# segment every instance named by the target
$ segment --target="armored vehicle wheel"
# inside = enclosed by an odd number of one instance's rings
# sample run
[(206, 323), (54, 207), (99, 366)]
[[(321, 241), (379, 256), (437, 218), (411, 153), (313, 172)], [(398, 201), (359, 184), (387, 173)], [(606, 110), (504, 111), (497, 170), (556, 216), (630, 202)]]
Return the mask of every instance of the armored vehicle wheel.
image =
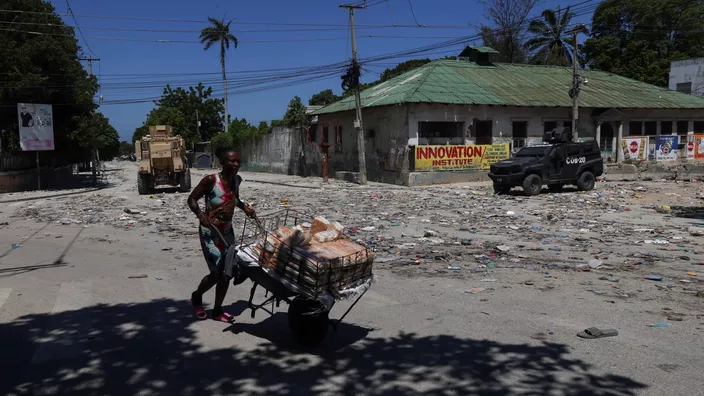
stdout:
[(305, 347), (314, 347), (320, 344), (325, 338), (328, 332), (329, 322), (328, 316), (329, 312), (319, 301), (301, 297), (297, 297), (289, 304), (288, 317), (289, 327), (295, 341)]
[(500, 195), (504, 195), (509, 193), (511, 189), (511, 187), (497, 183), (493, 183), (493, 188), (496, 194)]
[(137, 186), (138, 184), (138, 192), (140, 195), (144, 195), (149, 193), (150, 186), (149, 184), (150, 180), (148, 175), (138, 175)]
[(525, 194), (531, 196), (540, 194), (542, 187), (542, 180), (539, 176), (535, 174), (531, 174), (526, 177), (523, 182), (522, 186)]
[(554, 192), (561, 192), (564, 186), (563, 184), (550, 184), (552, 185), (548, 185), (548, 187), (549, 191)]
[(595, 177), (591, 172), (587, 171), (582, 173), (577, 181), (577, 187), (582, 191), (589, 191), (593, 189), (595, 184)]
[(179, 178), (179, 190), (182, 192), (190, 192), (191, 188), (191, 178), (190, 169), (187, 169), (183, 172), (182, 172)]

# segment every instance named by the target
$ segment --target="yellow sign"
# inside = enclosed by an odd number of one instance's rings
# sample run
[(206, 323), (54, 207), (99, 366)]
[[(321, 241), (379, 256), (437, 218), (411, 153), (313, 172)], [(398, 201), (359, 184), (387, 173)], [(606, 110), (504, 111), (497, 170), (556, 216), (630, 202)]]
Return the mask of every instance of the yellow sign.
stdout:
[(490, 165), (510, 157), (510, 149), (509, 144), (495, 144), (491, 145), (433, 146), (416, 146), (414, 155), (415, 157), (415, 171), (441, 170), (476, 170), (489, 169)]

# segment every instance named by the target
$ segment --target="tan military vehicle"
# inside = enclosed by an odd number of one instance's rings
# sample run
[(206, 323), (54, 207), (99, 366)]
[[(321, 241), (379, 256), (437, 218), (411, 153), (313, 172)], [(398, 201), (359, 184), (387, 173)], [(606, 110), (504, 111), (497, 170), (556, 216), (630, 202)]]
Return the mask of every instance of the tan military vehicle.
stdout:
[(149, 126), (149, 134), (141, 140), (135, 142), (136, 156), (140, 158), (138, 176), (138, 194), (149, 194), (157, 185), (178, 186), (180, 191), (187, 192), (191, 190), (191, 177), (186, 154), (185, 141), (179, 136), (174, 136), (172, 126)]

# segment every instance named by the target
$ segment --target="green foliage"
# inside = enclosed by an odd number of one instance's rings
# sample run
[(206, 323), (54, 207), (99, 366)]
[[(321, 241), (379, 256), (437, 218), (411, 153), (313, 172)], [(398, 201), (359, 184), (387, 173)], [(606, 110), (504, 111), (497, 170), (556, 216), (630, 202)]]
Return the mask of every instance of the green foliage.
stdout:
[(527, 59), (522, 43), (518, 37), (509, 37), (502, 35), (493, 28), (482, 26), (480, 35), (481, 34), (483, 45), (495, 49), (501, 53), (495, 54), (493, 59), (497, 62), (506, 63), (526, 63)]
[(525, 42), (525, 48), (531, 53), (531, 63), (562, 66), (568, 66), (572, 65), (572, 61), (574, 48), (572, 31), (576, 30), (582, 33), (589, 33), (584, 27), (576, 27), (571, 26), (571, 20), (575, 15), (568, 6), (565, 10), (558, 8), (557, 11), (551, 9), (547, 9), (542, 12), (542, 20), (532, 20), (529, 25), (528, 32), (536, 36)]
[[(398, 76), (404, 73), (422, 66), (432, 61), (428, 58), (424, 59), (416, 59), (403, 62), (392, 69), (385, 69), (383, 73), (381, 74), (379, 79), (373, 82), (359, 85), (360, 90), (366, 89)], [(354, 94), (354, 89), (350, 89), (343, 92), (343, 98)]]
[(592, 17), (592, 35), (585, 43), (583, 49), (583, 58), (588, 67), (611, 72), (648, 83), (665, 87), (668, 83), (670, 62), (704, 56), (704, 41), (701, 36), (704, 31), (704, 2), (700, 0), (661, 0), (657, 1), (637, 0), (607, 0), (599, 4)]
[(78, 142), (77, 146), (72, 150), (82, 152), (85, 157), (89, 157), (92, 148), (98, 149), (101, 160), (109, 160), (118, 156), (120, 150), (119, 135), (116, 129), (110, 125), (109, 119), (99, 112), (95, 112), (87, 116), (82, 116), (76, 117), (75, 122), (76, 127), (71, 133), (71, 138)]
[(214, 136), (211, 140), (211, 146), (214, 153), (221, 148), (231, 148), (235, 147), (235, 145), (232, 136), (228, 133), (221, 133)]
[(119, 154), (120, 156), (131, 155), (135, 153), (135, 149), (134, 144), (129, 142), (123, 141), (122, 140), (119, 144)]
[(220, 148), (232, 148), (236, 150), (240, 150), (247, 143), (257, 139), (262, 136), (267, 134), (270, 130), (270, 129), (266, 121), (261, 121), (257, 127), (251, 124), (244, 118), (240, 119), (235, 117), (230, 124), (227, 133), (221, 133), (214, 136), (211, 140), (211, 144), (214, 151)]
[(286, 125), (284, 121), (282, 120), (271, 120), (270, 123), (270, 128), (279, 127), (285, 127)]
[(309, 101), (309, 105), (313, 106), (316, 105), (327, 105), (335, 102), (343, 98), (342, 97), (334, 94), (331, 89), (326, 89), (312, 96)]
[(300, 96), (295, 96), (290, 102), (287, 110), (284, 116), (283, 120), (285, 125), (289, 127), (300, 127), (306, 125), (308, 121), (305, 110), (305, 107), (302, 102)]
[[(0, 0), (0, 9), (24, 11), (23, 13), (5, 12), (0, 13), (0, 22), (5, 28), (0, 30), (0, 74), (3, 87), (0, 91), (0, 134), (4, 137), (3, 148), (19, 149), (17, 110), (16, 103), (44, 103), (53, 104), (55, 146), (57, 152), (74, 153), (74, 147), (78, 145), (84, 148), (86, 140), (90, 140), (92, 136), (84, 136), (79, 133), (72, 133), (84, 117), (91, 117), (96, 107), (93, 100), (98, 88), (96, 79), (88, 75), (77, 58), (82, 53), (74, 36), (74, 29), (64, 24), (49, 1), (37, 0)], [(14, 29), (9, 29), (13, 21), (31, 24), (32, 29), (20, 29), (18, 24)], [(29, 30), (43, 34), (30, 34), (21, 30)]]
[(201, 44), (203, 44), (206, 51), (214, 45), (219, 44), (220, 46), (220, 60), (224, 75), (226, 52), (232, 44), (236, 49), (238, 45), (238, 40), (230, 31), (230, 26), (232, 21), (227, 22), (210, 17), (208, 19), (211, 25), (203, 29), (202, 30), (200, 36)]
[[(132, 138), (133, 143), (148, 134), (148, 126), (157, 125), (171, 125), (174, 129), (175, 133), (183, 137), (189, 149), (196, 143), (209, 140), (221, 131), (223, 123), (221, 114), (224, 109), (221, 99), (212, 98), (212, 88), (206, 87), (200, 82), (196, 87), (190, 87), (186, 89), (180, 88), (172, 89), (168, 84), (164, 89), (161, 99), (155, 102), (157, 107), (151, 110), (144, 125), (136, 129)], [(201, 123), (199, 136), (196, 121), (197, 117)]]

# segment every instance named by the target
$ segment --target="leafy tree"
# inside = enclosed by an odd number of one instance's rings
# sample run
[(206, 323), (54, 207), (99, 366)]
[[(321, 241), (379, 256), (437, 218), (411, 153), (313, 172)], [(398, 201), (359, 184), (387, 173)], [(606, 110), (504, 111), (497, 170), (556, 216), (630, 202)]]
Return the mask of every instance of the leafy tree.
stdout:
[(110, 125), (109, 119), (99, 112), (95, 112), (87, 116), (80, 116), (76, 118), (76, 126), (75, 130), (71, 132), (73, 138), (79, 142), (77, 148), (86, 156), (90, 155), (92, 149), (97, 149), (100, 154), (100, 160), (109, 160), (119, 155), (120, 146), (119, 139), (119, 135), (116, 129)]
[(128, 156), (135, 153), (135, 149), (134, 144), (126, 141), (121, 141), (119, 144), (119, 155), (122, 156)]
[[(53, 104), (54, 131), (56, 151), (60, 153), (70, 153), (72, 159), (78, 160), (74, 147), (78, 145), (83, 147), (91, 137), (71, 132), (76, 130), (82, 118), (91, 118), (96, 107), (93, 100), (98, 88), (96, 79), (88, 75), (78, 60), (81, 51), (76, 41), (73, 28), (66, 25), (49, 2), (42, 0), (0, 0), (0, 9), (20, 11), (21, 12), (0, 12), (0, 22), (5, 28), (0, 30), (0, 74), (3, 87), (0, 91), (0, 133), (4, 138), (3, 149), (19, 150), (17, 103), (46, 103)], [(14, 20), (31, 25), (31, 29), (18, 28), (16, 24), (14, 29), (9, 29)]]
[(304, 126), (308, 124), (308, 119), (306, 113), (305, 107), (302, 102), (300, 97), (296, 96), (289, 102), (287, 110), (283, 118), (283, 121), (286, 126), (290, 128), (294, 128), (298, 129), (301, 144), (299, 160), (299, 175), (303, 177), (307, 176), (305, 161), (305, 135)]
[(309, 105), (313, 106), (316, 105), (325, 105), (330, 104), (342, 99), (342, 97), (334, 94), (331, 89), (326, 89), (312, 96), (309, 101)]
[(537, 0), (481, 0), (485, 6), (488, 20), (492, 22), (493, 27), (485, 26), (481, 26), (481, 35), (484, 45), (488, 46), (500, 52), (497, 56), (497, 61), (511, 63), (525, 63), (526, 57), (522, 43), (525, 30), (524, 25), (531, 11), (537, 2)]
[(658, 1), (636, 0), (607, 0), (600, 3), (593, 14), (591, 37), (585, 42), (582, 52), (584, 60), (588, 67), (595, 68), (664, 87), (668, 85), (670, 63), (674, 61), (704, 56), (704, 41), (701, 36), (704, 31), (704, 2), (700, 0), (662, 0)]
[(271, 128), (278, 127), (282, 127), (286, 126), (284, 121), (282, 120), (271, 120), (270, 122), (270, 126)]
[(220, 44), (220, 62), (222, 69), (222, 73), (224, 88), (225, 126), (225, 133), (228, 133), (229, 112), (227, 100), (226, 58), (226, 52), (232, 44), (236, 49), (239, 41), (230, 31), (230, 27), (232, 20), (226, 23), (225, 20), (219, 20), (209, 17), (210, 26), (203, 29), (200, 34), (201, 44), (205, 45), (204, 49), (208, 50), (214, 45)]
[(271, 129), (266, 121), (260, 121), (260, 122), (257, 129), (260, 136), (262, 136), (268, 133)]
[[(212, 88), (199, 83), (196, 87), (190, 87), (187, 89), (180, 88), (172, 89), (168, 84), (165, 88), (162, 94), (162, 98), (156, 102), (156, 106), (176, 109), (182, 114), (189, 134), (193, 136), (194, 142), (202, 141), (206, 141), (216, 134), (222, 131), (222, 119), (220, 114), (224, 109), (222, 101), (212, 97)], [(201, 124), (200, 128), (197, 127), (196, 120), (199, 120)], [(196, 135), (199, 129), (200, 136)]]
[[(191, 87), (187, 89), (179, 88), (174, 89), (167, 85), (163, 91), (161, 99), (155, 102), (156, 106), (148, 115), (145, 124), (135, 130), (132, 141), (138, 140), (148, 134), (148, 126), (155, 125), (171, 125), (174, 129), (175, 133), (183, 137), (188, 147), (193, 147), (193, 144), (210, 139), (222, 130), (222, 119), (219, 115), (223, 109), (222, 101), (212, 97), (212, 88), (206, 87), (200, 82), (196, 87)], [(201, 121), (200, 134), (198, 134), (197, 119)]]
[(290, 102), (287, 109), (283, 119), (285, 125), (292, 128), (301, 127), (307, 124), (308, 120), (306, 114), (305, 107), (302, 102), (300, 96), (295, 96)]
[[(532, 20), (529, 26), (528, 31), (536, 36), (525, 43), (526, 49), (531, 52), (533, 63), (563, 66), (568, 66), (572, 65), (572, 53), (576, 50), (573, 44), (572, 35), (573, 29), (570, 25), (571, 20), (575, 15), (568, 6), (564, 11), (559, 8), (557, 10), (547, 9), (542, 12), (542, 20)], [(577, 32), (588, 33), (585, 27), (578, 27)]]

